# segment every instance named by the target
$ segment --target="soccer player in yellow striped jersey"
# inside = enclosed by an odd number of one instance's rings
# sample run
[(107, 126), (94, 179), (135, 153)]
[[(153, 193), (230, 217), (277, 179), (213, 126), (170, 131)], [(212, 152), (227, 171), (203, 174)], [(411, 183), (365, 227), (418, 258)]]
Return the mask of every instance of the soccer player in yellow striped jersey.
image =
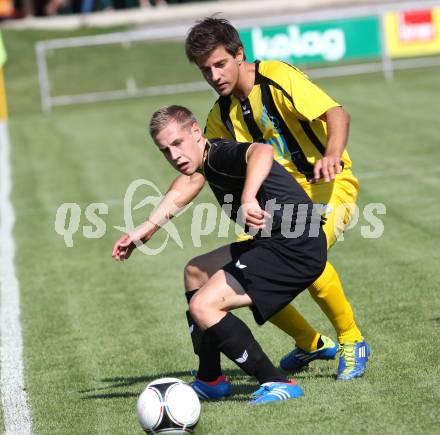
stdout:
[[(208, 116), (205, 132), (207, 139), (216, 137), (245, 142), (265, 142), (273, 145), (275, 159), (287, 169), (316, 204), (322, 204), (326, 222), (324, 226), (328, 248), (333, 245), (350, 220), (359, 188), (358, 182), (351, 172), (351, 161), (345, 149), (348, 141), (349, 116), (341, 106), (311, 81), (301, 71), (285, 62), (277, 61), (246, 62), (244, 50), (237, 31), (227, 20), (206, 17), (192, 27), (186, 39), (186, 53), (189, 60), (197, 64), (206, 81), (220, 95)], [(340, 354), (337, 378), (343, 380), (349, 380), (364, 374), (369, 348), (356, 324), (351, 306), (346, 297), (337, 273), (329, 264), (322, 274), (309, 289), (310, 293), (332, 323), (337, 333)], [(274, 324), (294, 338), (297, 347), (280, 361), (284, 369), (295, 371), (302, 368), (314, 360), (336, 358), (337, 347), (331, 339), (322, 335), (312, 328), (293, 306), (289, 305), (271, 319)]]

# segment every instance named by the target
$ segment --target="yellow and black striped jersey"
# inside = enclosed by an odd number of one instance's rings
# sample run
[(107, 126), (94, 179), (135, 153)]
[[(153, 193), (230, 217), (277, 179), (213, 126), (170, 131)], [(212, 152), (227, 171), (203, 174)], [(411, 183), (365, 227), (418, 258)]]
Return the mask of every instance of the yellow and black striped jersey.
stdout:
[[(313, 167), (316, 161), (321, 158), (325, 152), (327, 141), (326, 123), (318, 118), (330, 109), (340, 105), (308, 79), (306, 75), (293, 66), (281, 61), (256, 61), (255, 83), (248, 97), (243, 102), (232, 95), (219, 98), (209, 113), (205, 129), (205, 137), (210, 138), (221, 138), (243, 142), (263, 142), (273, 145), (275, 159), (287, 169), (297, 180), (301, 184), (313, 177)], [(345, 150), (341, 159), (345, 168), (351, 168), (351, 161)]]

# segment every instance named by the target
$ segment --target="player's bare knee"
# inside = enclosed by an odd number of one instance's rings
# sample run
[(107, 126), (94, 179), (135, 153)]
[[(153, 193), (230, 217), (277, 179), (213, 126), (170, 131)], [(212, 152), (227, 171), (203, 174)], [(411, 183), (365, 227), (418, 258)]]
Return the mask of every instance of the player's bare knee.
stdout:
[(203, 297), (199, 297), (197, 295), (191, 299), (189, 306), (189, 311), (191, 316), (198, 325), (204, 324), (209, 317), (209, 311), (210, 311), (208, 306), (205, 302)]

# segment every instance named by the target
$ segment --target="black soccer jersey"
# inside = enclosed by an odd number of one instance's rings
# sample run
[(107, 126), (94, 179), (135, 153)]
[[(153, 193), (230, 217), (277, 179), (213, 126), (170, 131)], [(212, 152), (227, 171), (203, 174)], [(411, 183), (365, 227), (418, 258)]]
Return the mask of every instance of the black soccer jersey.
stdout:
[[(247, 158), (247, 152), (252, 143), (243, 143), (221, 139), (209, 139), (206, 144), (205, 157), (203, 169), (205, 177), (214, 194), (221, 205), (232, 202), (231, 220), (237, 221), (237, 214), (241, 204), (241, 197), (246, 176)], [(290, 174), (277, 162), (273, 161), (269, 175), (263, 183), (257, 195), (257, 199), (262, 209), (267, 211), (272, 216), (272, 221), (268, 224), (273, 232), (280, 232), (282, 228), (293, 231), (297, 223), (304, 225), (309, 224), (314, 216), (319, 216), (313, 212), (313, 204), (309, 197)], [(271, 234), (267, 230), (257, 236), (268, 236)], [(321, 218), (317, 217), (319, 223)]]

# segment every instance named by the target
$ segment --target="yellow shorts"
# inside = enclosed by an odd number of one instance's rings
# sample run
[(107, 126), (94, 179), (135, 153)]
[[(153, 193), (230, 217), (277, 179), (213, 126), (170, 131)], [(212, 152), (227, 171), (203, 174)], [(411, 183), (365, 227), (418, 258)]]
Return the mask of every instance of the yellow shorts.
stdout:
[(301, 185), (306, 192), (315, 204), (323, 204), (323, 215), (326, 219), (323, 229), (327, 238), (327, 249), (333, 245), (349, 223), (356, 209), (356, 202), (359, 189), (359, 183), (356, 177), (352, 173), (350, 169), (344, 169), (341, 174), (337, 174), (335, 180), (328, 182), (321, 181), (315, 184), (305, 183)]

